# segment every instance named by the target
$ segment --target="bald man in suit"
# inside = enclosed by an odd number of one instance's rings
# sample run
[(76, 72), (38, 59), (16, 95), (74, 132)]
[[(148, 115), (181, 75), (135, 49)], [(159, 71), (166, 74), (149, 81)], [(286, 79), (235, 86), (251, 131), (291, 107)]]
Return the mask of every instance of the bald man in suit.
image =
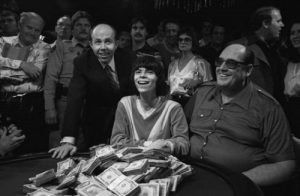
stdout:
[(69, 154), (74, 154), (77, 150), (74, 144), (82, 114), (83, 108), (83, 133), (88, 146), (92, 146), (101, 143), (108, 143), (111, 132), (116, 107), (118, 102), (121, 97), (130, 94), (130, 78), (131, 66), (135, 56), (122, 50), (117, 50), (116, 36), (116, 32), (110, 25), (104, 24), (99, 24), (92, 30), (91, 35), (92, 40), (90, 41), (91, 50), (75, 59), (74, 64), (74, 74), (70, 84), (67, 105), (62, 132), (62, 138), (61, 145), (48, 151), (52, 153), (54, 158), (63, 158)]

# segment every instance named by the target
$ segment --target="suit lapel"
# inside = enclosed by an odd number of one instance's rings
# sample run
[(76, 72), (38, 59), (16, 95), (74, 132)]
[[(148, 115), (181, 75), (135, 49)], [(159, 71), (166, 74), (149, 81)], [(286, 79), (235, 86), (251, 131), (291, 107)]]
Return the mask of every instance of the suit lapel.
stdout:
[(251, 45), (250, 47), (253, 52), (255, 57), (263, 62), (269, 66), (270, 66), (270, 64), (262, 50), (258, 45), (254, 44), (255, 45)]
[(89, 63), (86, 65), (90, 65), (92, 69), (99, 69), (103, 70), (102, 66), (99, 61), (97, 57), (93, 52), (91, 49), (88, 53), (89, 57), (88, 56)]

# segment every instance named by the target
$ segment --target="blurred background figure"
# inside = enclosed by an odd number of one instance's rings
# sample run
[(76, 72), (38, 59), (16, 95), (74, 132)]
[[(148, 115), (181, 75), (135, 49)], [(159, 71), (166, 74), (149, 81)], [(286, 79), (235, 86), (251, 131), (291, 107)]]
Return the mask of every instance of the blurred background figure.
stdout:
[(53, 47), (57, 41), (67, 40), (71, 40), (70, 39), (72, 35), (71, 22), (71, 20), (69, 16), (63, 16), (58, 19), (55, 27), (56, 39), (51, 45)]
[(0, 37), (0, 76), (4, 75), (10, 79), (1, 78), (0, 106), (3, 116), (8, 116), (12, 118), (12, 122), (22, 129), (26, 136), (24, 143), (21, 148), (16, 149), (19, 154), (38, 152), (46, 151), (48, 148), (48, 133), (45, 129), (44, 118), (43, 79), (43, 75), (50, 50), (50, 46), (41, 40), (40, 36), (45, 24), (45, 23), (42, 17), (36, 13), (32, 12), (24, 12), (20, 14), (19, 29), (20, 33), (16, 36), (4, 37)]
[(157, 32), (154, 36), (149, 38), (148, 40), (147, 38), (147, 43), (151, 46), (153, 46), (159, 44), (163, 42), (165, 36), (164, 29), (164, 25), (165, 21), (163, 20), (162, 20), (157, 27)]
[(118, 35), (117, 39), (118, 47), (118, 48), (125, 49), (130, 49), (131, 47), (131, 36), (129, 32), (127, 31), (121, 31)]
[(200, 55), (210, 63), (211, 67), (212, 77), (213, 75), (214, 80), (216, 80), (215, 65), (214, 66), (216, 58), (218, 57), (220, 53), (224, 48), (226, 42), (225, 41), (225, 26), (221, 24), (215, 24), (213, 28), (212, 27), (211, 42), (205, 46), (200, 48), (199, 53)]
[(130, 25), (131, 32), (130, 30), (131, 37), (132, 43), (131, 41), (132, 50), (137, 56), (148, 55), (157, 56), (157, 58), (160, 58), (160, 54), (159, 54), (158, 50), (157, 50), (150, 46), (148, 44), (146, 41), (147, 35), (148, 37), (147, 21), (145, 18), (141, 17), (136, 17), (131, 20), (131, 27)]
[(18, 27), (19, 15), (19, 9), (15, 1), (13, 0), (11, 1), (7, 1), (2, 4), (0, 8), (0, 36), (12, 36), (17, 35), (19, 31)]
[[(73, 75), (74, 59), (89, 49), (89, 44), (90, 32), (92, 25), (92, 17), (87, 11), (78, 11), (72, 15), (72, 22), (65, 18), (65, 20), (58, 20), (58, 24), (56, 29), (60, 37), (57, 41), (55, 47), (48, 60), (44, 83), (45, 116), (45, 120), (49, 127), (53, 127), (55, 129), (50, 131), (49, 136), (49, 147), (51, 148), (58, 145), (61, 139), (61, 132), (64, 115), (67, 104), (67, 98), (70, 81)], [(60, 40), (70, 36), (68, 28), (72, 29), (72, 40)], [(58, 129), (54, 126), (58, 125)], [(78, 146), (81, 142), (77, 142)]]
[(211, 19), (209, 18), (207, 18), (203, 20), (201, 24), (201, 30), (199, 43), (199, 47), (203, 47), (209, 44), (211, 40), (211, 33), (213, 25), (213, 23)]
[(180, 103), (184, 106), (190, 97), (193, 93), (194, 89), (199, 85), (204, 82), (212, 80), (211, 70), (210, 65), (207, 61), (194, 53), (197, 47), (197, 40), (195, 30), (191, 27), (184, 27), (179, 31), (178, 42), (178, 47), (180, 51), (180, 56), (171, 62), (169, 66), (168, 76), (168, 80), (170, 87), (170, 92), (172, 99)]
[(284, 89), (284, 93), (287, 97), (286, 110), (288, 118), (290, 122), (291, 128), (294, 134), (298, 138), (300, 138), (300, 123), (299, 119), (300, 113), (300, 20), (299, 20), (292, 23), (289, 33), (289, 36), (287, 42), (287, 46), (288, 46), (286, 54), (288, 55), (287, 58), (288, 61), (287, 66), (287, 71), (284, 80), (285, 87)]
[(165, 70), (168, 70), (168, 67), (171, 61), (172, 61), (179, 56), (178, 44), (177, 40), (178, 36), (178, 31), (179, 33), (180, 27), (179, 22), (173, 19), (166, 19), (164, 25), (163, 24), (165, 36), (163, 42), (156, 45), (153, 45), (153, 48), (157, 49), (159, 52), (161, 56), (163, 64), (164, 64)]

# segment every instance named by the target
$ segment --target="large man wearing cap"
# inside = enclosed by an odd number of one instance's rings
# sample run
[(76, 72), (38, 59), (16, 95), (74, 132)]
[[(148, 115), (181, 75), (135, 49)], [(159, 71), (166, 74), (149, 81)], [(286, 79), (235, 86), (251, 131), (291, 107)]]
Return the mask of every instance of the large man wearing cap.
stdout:
[(62, 158), (69, 154), (74, 154), (77, 150), (74, 145), (77, 134), (82, 112), (84, 104), (83, 117), (83, 133), (88, 146), (95, 145), (101, 143), (108, 143), (110, 136), (113, 123), (115, 110), (118, 102), (121, 97), (128, 94), (130, 87), (130, 77), (131, 67), (134, 57), (123, 50), (117, 50), (116, 36), (116, 32), (110, 25), (104, 24), (98, 24), (91, 32), (91, 38), (90, 46), (93, 48), (74, 60), (74, 73), (69, 88), (67, 106), (62, 131), (63, 138), (61, 142), (61, 146), (51, 149), (50, 152), (53, 152), (53, 157)]
[(191, 156), (200, 161), (206, 161), (244, 174), (257, 184), (263, 186), (276, 184), (288, 179), (295, 167), (294, 154), (288, 123), (284, 113), (280, 105), (273, 97), (260, 87), (254, 84), (248, 79), (252, 70), (253, 54), (249, 49), (242, 45), (238, 44), (232, 44), (224, 49), (215, 63), (217, 80), (202, 86), (186, 105), (185, 110), (191, 133)]

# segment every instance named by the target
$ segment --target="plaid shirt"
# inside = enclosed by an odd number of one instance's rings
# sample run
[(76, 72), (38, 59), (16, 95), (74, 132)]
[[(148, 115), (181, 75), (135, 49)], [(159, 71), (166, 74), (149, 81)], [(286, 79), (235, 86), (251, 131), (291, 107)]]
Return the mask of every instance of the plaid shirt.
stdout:
[[(15, 78), (19, 83), (12, 82), (6, 81), (2, 86), (2, 91), (20, 93), (37, 92), (42, 91), (43, 77), (42, 75), (38, 78), (34, 80), (30, 78), (26, 73), (21, 70), (20, 66), (23, 61), (27, 62), (31, 62), (38, 68), (43, 71), (45, 69), (49, 54), (50, 50), (50, 46), (41, 40), (39, 40), (35, 43), (27, 48), (21, 44), (20, 39), (19, 41), (19, 36), (13, 36), (9, 37), (0, 37), (0, 78)], [(19, 60), (15, 59), (9, 57), (9, 55), (4, 55), (5, 52), (3, 50), (6, 44), (12, 47), (19, 48), (23, 49), (24, 47), (29, 52), (27, 56), (23, 59)], [(14, 55), (17, 59), (19, 55)]]

